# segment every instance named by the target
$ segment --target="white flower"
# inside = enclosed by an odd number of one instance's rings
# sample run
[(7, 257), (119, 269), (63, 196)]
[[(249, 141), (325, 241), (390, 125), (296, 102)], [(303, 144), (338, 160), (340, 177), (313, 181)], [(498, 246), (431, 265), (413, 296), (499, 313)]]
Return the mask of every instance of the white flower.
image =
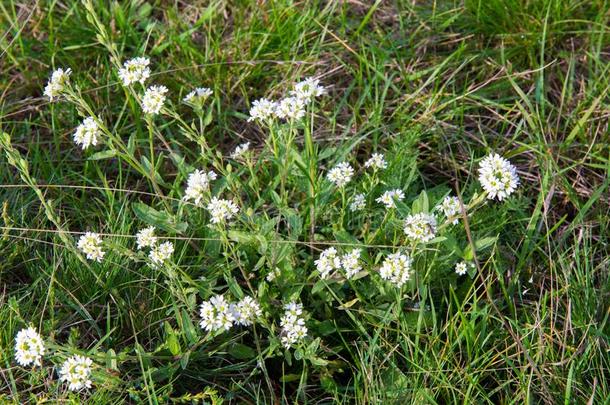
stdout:
[(515, 167), (507, 160), (494, 153), (489, 155), (482, 160), (479, 169), (479, 180), (484, 190), (488, 193), (486, 198), (491, 199), (503, 200), (515, 191), (520, 181)]
[(466, 274), (469, 268), (474, 268), (474, 264), (471, 262), (466, 262), (462, 261), (464, 262), (457, 263), (455, 267), (455, 271), (459, 276)]
[(138, 82), (142, 84), (147, 80), (151, 72), (149, 67), (150, 61), (148, 58), (142, 57), (137, 57), (127, 61), (123, 63), (123, 67), (119, 69), (118, 74), (123, 83), (124, 86), (128, 86), (133, 83)]
[(234, 315), (232, 306), (226, 301), (223, 295), (218, 295), (213, 297), (208, 301), (203, 302), (200, 307), (200, 315), (201, 319), (200, 324), (201, 328), (210, 331), (227, 330), (231, 328), (236, 320)]
[(41, 337), (33, 327), (29, 327), (19, 331), (16, 336), (15, 349), (15, 354), (16, 360), (20, 365), (25, 366), (32, 364), (39, 366), (41, 366), (41, 361), (45, 351), (44, 343)]
[(424, 213), (417, 213), (419, 214), (409, 215), (404, 222), (404, 232), (408, 238), (415, 241), (424, 243), (432, 240), (435, 236), (437, 223), (434, 216)]
[(57, 68), (52, 74), (44, 90), (44, 94), (48, 97), (51, 102), (63, 92), (65, 88), (69, 81), (69, 77), (72, 72), (70, 68), (64, 70), (61, 68)]
[(295, 97), (288, 97), (281, 100), (277, 105), (275, 110), (275, 114), (279, 119), (292, 120), (298, 120), (302, 118), (305, 114), (305, 105), (303, 100), (299, 98)]
[(453, 219), (451, 224), (458, 224), (458, 216), (461, 212), (460, 203), (458, 198), (454, 196), (447, 196), (438, 207), (448, 219)]
[(157, 246), (154, 246), (149, 253), (149, 258), (151, 261), (153, 267), (159, 267), (171, 258), (175, 248), (172, 242), (165, 242)]
[(376, 199), (376, 202), (383, 204), (389, 209), (396, 208), (396, 201), (401, 201), (405, 198), (403, 191), (399, 189), (392, 189), (394, 190), (385, 191), (383, 195)]
[(236, 304), (232, 306), (232, 311), (235, 319), (235, 323), (245, 326), (251, 325), (262, 313), (259, 303), (251, 297), (246, 296)]
[(105, 253), (102, 249), (102, 241), (100, 237), (97, 233), (87, 232), (80, 237), (77, 246), (82, 252), (86, 254), (87, 259), (96, 261), (101, 262), (105, 254)]
[(98, 141), (98, 137), (101, 133), (100, 129), (98, 125), (93, 117), (88, 117), (78, 126), (74, 134), (73, 139), (76, 144), (81, 146), (83, 150), (87, 149), (90, 145), (97, 145)]
[(246, 142), (237, 146), (230, 156), (233, 159), (238, 159), (242, 157), (249, 149), (250, 145), (250, 142)]
[(395, 253), (389, 255), (384, 261), (379, 271), (382, 279), (390, 281), (398, 287), (400, 287), (406, 283), (410, 279), (410, 275), (412, 260), (409, 256), (399, 253)]
[(197, 107), (201, 107), (207, 98), (213, 94), (212, 90), (208, 88), (196, 88), (196, 89), (187, 94), (183, 99), (183, 102)]
[(167, 87), (163, 86), (158, 86), (154, 85), (147, 88), (141, 102), (143, 111), (148, 114), (156, 115), (160, 112), (166, 99), (166, 94), (168, 91)]
[(320, 81), (318, 79), (310, 78), (306, 78), (306, 79), (296, 84), (290, 94), (295, 97), (306, 102), (310, 101), (316, 97), (323, 95), (326, 91), (324, 87), (319, 85)]
[(362, 268), (360, 261), (361, 249), (353, 249), (352, 251), (343, 255), (341, 259), (341, 266), (345, 272), (348, 279), (349, 279), (356, 275)]
[(276, 267), (275, 269), (270, 271), (266, 276), (266, 280), (269, 282), (271, 282), (281, 275), (281, 271)]
[(330, 247), (325, 250), (321, 253), (319, 258), (314, 262), (318, 271), (320, 274), (320, 278), (325, 279), (330, 275), (330, 272), (341, 267), (341, 260), (337, 253), (337, 251), (334, 247)]
[(263, 98), (253, 102), (253, 104), (249, 112), (250, 116), (248, 120), (249, 122), (255, 120), (266, 121), (272, 119), (274, 116), (277, 104), (277, 103), (272, 101), (265, 98)]
[(353, 198), (353, 199), (350, 205), (350, 210), (353, 211), (359, 211), (365, 208), (366, 205), (365, 196), (364, 194), (356, 194)]
[(155, 235), (156, 228), (154, 226), (150, 226), (139, 231), (136, 235), (137, 249), (139, 250), (145, 247), (152, 247), (156, 245), (158, 239)]
[(343, 162), (338, 164), (328, 172), (327, 179), (336, 185), (336, 186), (340, 187), (344, 187), (352, 178), (354, 174), (354, 171), (350, 164), (346, 162)]
[(211, 217), (211, 222), (215, 224), (225, 222), (229, 220), (235, 215), (239, 212), (239, 208), (233, 202), (228, 200), (220, 199), (213, 197), (207, 206), (207, 209), (210, 213)]
[(90, 379), (92, 362), (90, 358), (78, 355), (74, 355), (66, 360), (61, 367), (59, 371), (61, 381), (68, 383), (68, 389), (72, 391), (77, 391), (86, 388), (91, 388), (92, 382)]
[(293, 301), (285, 306), (285, 312), (281, 319), (280, 324), (282, 326), (281, 339), (282, 344), (287, 348), (289, 348), (293, 345), (298, 343), (307, 336), (308, 329), (305, 325), (305, 320), (299, 316), (302, 314), (302, 304), (298, 304)]
[(384, 155), (379, 153), (373, 153), (369, 159), (364, 164), (366, 168), (374, 168), (372, 169), (376, 171), (376, 170), (383, 169), (387, 168), (387, 163), (384, 159)]
[(187, 183), (187, 187), (185, 191), (185, 196), (182, 198), (186, 201), (193, 200), (196, 205), (200, 206), (205, 196), (209, 191), (210, 182), (217, 178), (216, 172), (211, 171), (205, 172), (201, 170), (197, 170), (190, 174)]

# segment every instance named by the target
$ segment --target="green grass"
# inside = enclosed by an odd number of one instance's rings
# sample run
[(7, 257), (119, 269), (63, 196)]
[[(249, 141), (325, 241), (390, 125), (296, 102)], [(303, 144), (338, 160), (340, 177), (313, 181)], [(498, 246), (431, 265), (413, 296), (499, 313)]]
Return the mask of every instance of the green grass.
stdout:
[[(210, 403), (608, 403), (609, 334), (610, 136), (608, 130), (610, 74), (610, 2), (602, 0), (345, 1), (96, 1), (90, 11), (78, 1), (5, 2), (0, 2), (0, 130), (11, 137), (0, 148), (0, 198), (2, 205), (0, 248), (0, 400), (4, 402), (187, 403), (198, 400)], [(478, 162), (492, 150), (516, 164), (523, 184), (509, 200), (484, 204), (469, 219), (469, 233), (461, 223), (448, 231), (446, 241), (428, 245), (416, 259), (414, 278), (401, 292), (373, 276), (346, 283), (321, 283), (312, 274), (324, 241), (366, 244), (365, 261), (372, 274), (390, 250), (378, 245), (401, 245), (399, 220), (426, 196), (431, 206), (451, 191), (467, 199), (481, 189), (476, 179)], [(319, 77), (330, 93), (317, 101), (312, 127), (301, 128), (293, 142), (279, 142), (274, 156), (268, 129), (246, 121), (251, 103), (261, 97), (281, 98), (294, 83), (309, 75)], [(113, 149), (103, 144), (84, 152), (72, 142), (72, 133), (83, 117), (79, 108), (67, 102), (49, 103), (42, 92), (52, 69), (72, 67), (71, 83), (117, 137), (132, 144), (136, 163), (121, 154), (96, 160), (94, 153)], [(155, 118), (153, 154), (149, 142), (149, 129), (138, 104), (119, 83), (114, 64), (144, 54), (152, 59), (151, 83), (167, 85), (177, 116)], [(213, 191), (236, 199), (243, 211), (239, 224), (228, 233), (209, 227), (206, 210), (179, 204), (189, 172), (212, 166), (220, 175)], [(266, 321), (212, 336), (199, 329), (198, 304), (219, 293), (258, 296)], [(342, 199), (325, 179), (328, 170), (345, 159), (359, 169), (372, 151), (384, 152), (389, 167), (373, 180), (359, 171), (347, 197), (370, 181), (367, 215), (342, 212)], [(135, 252), (133, 235), (147, 224), (157, 224), (160, 236), (175, 237), (174, 267), (154, 271)], [(310, 340), (301, 350), (283, 350), (278, 342), (280, 306), (298, 295), (307, 313)], [(93, 390), (71, 394), (57, 380), (56, 365), (75, 352), (94, 358)], [(13, 352), (15, 334), (31, 323), (44, 337), (49, 352), (40, 368), (18, 367)], [(102, 263), (86, 262), (74, 247), (80, 231), (103, 232), (107, 254)], [(178, 101), (195, 86), (210, 87), (209, 122), (201, 132), (197, 115)], [(392, 219), (373, 200), (388, 188), (402, 188), (407, 196)], [(453, 271), (458, 254), (474, 247), (480, 267), (469, 276), (457, 277)], [(249, 140), (254, 154), (250, 168), (226, 158), (236, 145)], [(274, 282), (265, 282), (265, 275), (277, 267), (282, 275)], [(183, 128), (178, 116), (195, 129)]]

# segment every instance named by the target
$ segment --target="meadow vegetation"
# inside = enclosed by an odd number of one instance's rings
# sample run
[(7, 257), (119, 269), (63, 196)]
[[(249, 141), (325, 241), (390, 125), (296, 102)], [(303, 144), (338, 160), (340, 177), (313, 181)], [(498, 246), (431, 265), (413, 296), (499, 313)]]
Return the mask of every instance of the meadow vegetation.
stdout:
[(606, 0), (271, 1), (229, 0), (27, 1), (0, 1), (0, 401), (4, 403), (384, 403), (505, 403), (609, 403), (609, 358), (610, 112), (610, 3)]

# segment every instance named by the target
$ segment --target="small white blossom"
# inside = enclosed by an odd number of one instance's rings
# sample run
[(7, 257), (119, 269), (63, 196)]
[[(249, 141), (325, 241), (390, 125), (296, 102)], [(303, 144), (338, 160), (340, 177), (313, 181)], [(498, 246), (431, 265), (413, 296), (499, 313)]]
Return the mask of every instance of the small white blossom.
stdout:
[(385, 169), (387, 168), (387, 163), (384, 158), (384, 155), (379, 153), (373, 153), (369, 159), (364, 164), (366, 168), (371, 168), (376, 171), (376, 170)]
[(232, 311), (235, 319), (235, 323), (241, 325), (246, 326), (250, 326), (255, 321), (257, 317), (261, 316), (262, 312), (259, 303), (251, 297), (246, 296), (236, 304), (232, 304)]
[(343, 187), (350, 182), (354, 174), (354, 171), (350, 164), (346, 162), (343, 162), (338, 164), (328, 172), (327, 179), (336, 185), (339, 187)]
[(285, 312), (281, 319), (280, 324), (282, 328), (281, 339), (282, 344), (287, 348), (289, 348), (293, 345), (298, 343), (307, 336), (308, 329), (305, 325), (305, 320), (299, 315), (302, 315), (302, 304), (298, 304), (293, 301), (285, 306)]
[(483, 188), (487, 193), (487, 199), (493, 199), (502, 200), (507, 197), (515, 191), (520, 181), (515, 167), (507, 160), (494, 153), (484, 158), (480, 164), (479, 171), (479, 180)]
[(448, 219), (453, 219), (451, 224), (458, 224), (458, 216), (461, 212), (460, 203), (458, 198), (454, 196), (446, 196), (442, 202), (439, 206), (439, 208)]
[(348, 279), (352, 278), (355, 275), (363, 269), (360, 262), (361, 249), (352, 249), (351, 252), (344, 254), (341, 259), (341, 266), (345, 272)]
[(137, 57), (127, 61), (123, 63), (123, 67), (119, 69), (118, 74), (124, 86), (128, 86), (134, 83), (138, 82), (142, 84), (149, 78), (151, 72), (149, 67), (150, 61), (148, 58), (142, 57)]
[(70, 68), (64, 70), (61, 68), (57, 68), (52, 74), (44, 90), (44, 94), (48, 97), (51, 102), (62, 93), (69, 82), (69, 77), (72, 72)]
[(402, 287), (410, 278), (412, 259), (407, 255), (399, 253), (395, 253), (389, 255), (384, 261), (379, 271), (382, 279), (390, 281), (398, 287)]
[(193, 200), (196, 205), (200, 206), (207, 193), (209, 192), (210, 183), (217, 178), (216, 172), (211, 171), (205, 172), (201, 170), (197, 170), (190, 174), (187, 183), (187, 187), (185, 191), (185, 196), (182, 198), (186, 201)]
[(161, 110), (166, 99), (166, 94), (168, 91), (167, 87), (163, 86), (158, 86), (154, 85), (147, 88), (141, 102), (144, 113), (154, 115), (158, 114)]
[(91, 388), (92, 382), (90, 379), (91, 369), (93, 362), (90, 358), (78, 355), (74, 355), (66, 360), (61, 367), (59, 371), (61, 381), (68, 383), (68, 389), (72, 391), (77, 391), (86, 388)]
[(248, 152), (250, 146), (250, 142), (246, 142), (237, 146), (230, 156), (233, 159), (237, 159), (241, 158), (244, 154)]
[(320, 278), (325, 279), (329, 276), (332, 271), (341, 267), (341, 258), (338, 256), (337, 251), (334, 247), (330, 247), (323, 251), (318, 259), (314, 261), (317, 269), (320, 274)]
[(154, 247), (156, 244), (158, 239), (155, 235), (156, 228), (154, 226), (150, 226), (139, 231), (136, 235), (137, 249), (140, 250), (145, 247)]
[(306, 102), (308, 102), (319, 96), (324, 95), (326, 91), (324, 87), (319, 84), (320, 83), (319, 79), (310, 78), (306, 78), (306, 79), (296, 84), (290, 94), (295, 97)]
[(280, 269), (276, 267), (275, 269), (270, 271), (266, 276), (266, 280), (269, 282), (271, 282), (281, 275)]
[(465, 275), (467, 272), (469, 268), (474, 268), (474, 264), (471, 262), (466, 262), (462, 261), (462, 262), (456, 264), (455, 268), (455, 272), (459, 275)]
[(405, 198), (403, 191), (399, 189), (392, 189), (394, 190), (385, 191), (383, 195), (376, 199), (376, 202), (383, 204), (389, 209), (396, 208), (396, 201), (401, 201)]
[(216, 295), (208, 301), (204, 301), (200, 307), (200, 315), (201, 319), (200, 324), (201, 328), (210, 331), (229, 330), (233, 325), (236, 320), (234, 314), (232, 306), (226, 300), (223, 295)]
[(77, 246), (82, 252), (86, 254), (87, 259), (96, 261), (101, 262), (105, 254), (105, 253), (102, 249), (102, 241), (100, 237), (97, 233), (87, 232), (80, 237)]
[(41, 366), (41, 361), (45, 351), (44, 343), (41, 337), (33, 327), (29, 327), (19, 331), (16, 336), (15, 347), (15, 355), (17, 363), (23, 366), (29, 366), (31, 363), (37, 366)]
[(87, 149), (90, 145), (97, 145), (98, 141), (98, 137), (101, 133), (100, 129), (97, 123), (93, 117), (88, 117), (78, 126), (74, 134), (73, 139), (76, 144), (81, 146), (83, 150)]
[(207, 206), (207, 210), (210, 212), (211, 218), (211, 222), (215, 224), (223, 223), (229, 220), (239, 212), (239, 209), (236, 204), (229, 200), (220, 199), (213, 197)]
[(196, 89), (187, 94), (183, 99), (184, 103), (197, 107), (201, 107), (206, 100), (213, 94), (212, 90), (208, 88), (196, 88)]
[(365, 195), (363, 194), (356, 194), (353, 198), (353, 199), (350, 205), (350, 210), (356, 212), (354, 211), (359, 211), (364, 209), (366, 205)]
[(417, 213), (419, 214), (409, 215), (404, 222), (404, 232), (408, 238), (415, 241), (424, 243), (432, 240), (435, 236), (437, 223), (435, 218), (432, 215), (424, 213)]
[(298, 120), (302, 118), (305, 114), (305, 105), (303, 100), (295, 97), (290, 97), (282, 99), (276, 106), (275, 114), (279, 119), (292, 120)]
[(276, 110), (277, 103), (272, 101), (265, 98), (254, 101), (249, 113), (250, 116), (248, 120), (249, 122), (254, 120), (267, 121), (273, 118)]
[(169, 260), (174, 252), (174, 247), (173, 243), (168, 241), (161, 244), (153, 247), (149, 253), (149, 258), (151, 261), (153, 267), (160, 267)]

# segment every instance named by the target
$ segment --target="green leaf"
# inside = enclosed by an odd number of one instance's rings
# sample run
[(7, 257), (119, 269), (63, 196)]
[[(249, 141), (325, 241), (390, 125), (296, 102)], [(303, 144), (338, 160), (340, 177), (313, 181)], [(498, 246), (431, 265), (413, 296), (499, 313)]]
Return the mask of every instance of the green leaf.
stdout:
[(155, 226), (163, 230), (171, 232), (183, 234), (187, 229), (189, 225), (185, 222), (178, 222), (176, 218), (164, 211), (159, 211), (143, 203), (133, 203), (132, 207), (136, 216), (145, 222)]
[(413, 201), (412, 206), (412, 214), (423, 213), (428, 213), (429, 211), (429, 200), (426, 192), (425, 190), (420, 193), (420, 194), (417, 199)]
[(94, 153), (94, 154), (87, 158), (88, 161), (94, 161), (112, 158), (116, 156), (116, 151), (114, 150), (104, 150), (106, 151), (102, 151)]
[(238, 343), (234, 343), (228, 348), (228, 353), (235, 358), (241, 360), (247, 360), (256, 357), (256, 351), (252, 348), (243, 344)]

